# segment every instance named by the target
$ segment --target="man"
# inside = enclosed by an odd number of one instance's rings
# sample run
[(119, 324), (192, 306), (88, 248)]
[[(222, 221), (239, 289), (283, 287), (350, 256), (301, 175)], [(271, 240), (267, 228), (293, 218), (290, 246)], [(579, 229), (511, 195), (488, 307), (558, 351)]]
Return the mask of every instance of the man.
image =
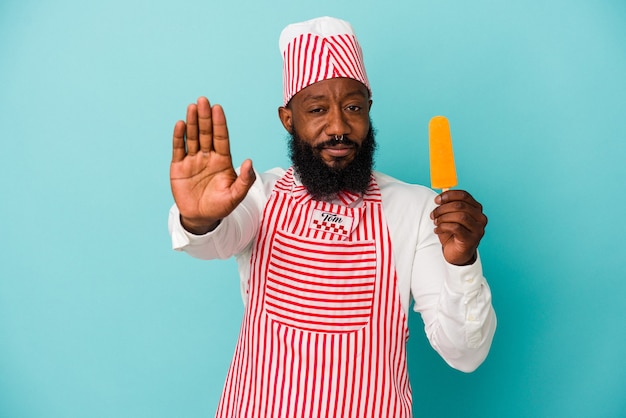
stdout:
[(290, 150), (293, 166), (287, 170), (277, 169), (259, 175), (247, 159), (236, 173), (231, 160), (229, 138), (223, 109), (202, 98), (187, 108), (186, 122), (178, 121), (174, 129), (171, 185), (175, 202), (169, 221), (174, 248), (203, 259), (237, 257), (245, 308), (241, 332), (217, 412), (218, 417), (411, 417), (412, 399), (406, 364), (407, 317), (411, 300), (424, 321), (430, 343), (452, 367), (469, 372), (479, 366), (488, 353), (496, 323), (488, 286), (483, 276), (477, 248), (487, 222), (480, 205), (466, 191), (452, 190), (438, 195), (423, 186), (410, 185), (371, 170), (375, 145), (369, 114), (372, 103), (370, 86), (364, 69), (361, 50), (348, 22), (326, 17), (286, 26), (279, 41), (284, 60), (284, 105), (277, 110), (283, 126), (291, 135)]

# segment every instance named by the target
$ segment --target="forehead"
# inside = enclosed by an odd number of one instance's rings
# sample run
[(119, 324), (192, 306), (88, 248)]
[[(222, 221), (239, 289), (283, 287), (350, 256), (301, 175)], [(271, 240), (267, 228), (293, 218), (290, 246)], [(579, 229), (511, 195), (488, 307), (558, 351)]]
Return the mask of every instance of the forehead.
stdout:
[(369, 100), (369, 91), (364, 84), (356, 80), (349, 78), (334, 78), (317, 82), (308, 86), (300, 91), (292, 98), (291, 103), (294, 104), (305, 103), (312, 100), (344, 100), (350, 98), (361, 98), (365, 100)]

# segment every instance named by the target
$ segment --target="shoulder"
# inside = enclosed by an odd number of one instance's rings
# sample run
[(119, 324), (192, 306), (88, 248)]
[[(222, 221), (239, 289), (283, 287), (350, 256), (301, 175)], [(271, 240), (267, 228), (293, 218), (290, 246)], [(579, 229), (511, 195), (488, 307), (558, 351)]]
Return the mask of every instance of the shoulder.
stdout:
[(256, 180), (251, 190), (254, 193), (258, 193), (264, 197), (268, 197), (271, 193), (277, 181), (281, 179), (284, 175), (286, 171), (285, 169), (278, 167), (262, 172), (255, 171)]
[(264, 183), (270, 183), (272, 184), (279, 180), (279, 179), (283, 177), (286, 172), (287, 171), (283, 168), (279, 167), (275, 167), (260, 174), (261, 181)]
[(373, 174), (380, 189), (383, 202), (383, 204), (392, 203), (398, 203), (413, 206), (430, 206), (434, 205), (434, 199), (437, 193), (431, 189), (422, 185), (407, 183), (383, 173), (375, 171)]

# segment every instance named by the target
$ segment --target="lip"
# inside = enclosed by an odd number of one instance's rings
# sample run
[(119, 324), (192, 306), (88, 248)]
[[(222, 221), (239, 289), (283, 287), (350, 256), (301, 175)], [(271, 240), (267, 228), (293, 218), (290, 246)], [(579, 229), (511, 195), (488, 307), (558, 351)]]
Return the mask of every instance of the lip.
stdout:
[(335, 158), (340, 158), (345, 157), (353, 153), (354, 148), (353, 146), (345, 145), (337, 145), (335, 146), (327, 146), (322, 148), (322, 153), (324, 153)]

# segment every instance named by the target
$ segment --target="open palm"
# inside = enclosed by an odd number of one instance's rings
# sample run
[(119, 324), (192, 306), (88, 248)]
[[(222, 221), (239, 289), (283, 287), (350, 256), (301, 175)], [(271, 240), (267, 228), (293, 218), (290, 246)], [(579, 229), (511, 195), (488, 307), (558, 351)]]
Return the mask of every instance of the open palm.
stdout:
[(223, 109), (218, 104), (212, 107), (206, 97), (200, 97), (196, 104), (189, 105), (187, 109), (186, 122), (180, 121), (175, 124), (173, 139), (173, 152), (170, 170), (170, 179), (173, 196), (181, 215), (181, 221), (186, 229), (193, 233), (204, 233), (210, 230), (223, 218), (232, 212), (243, 199), (254, 181), (254, 176), (251, 160), (245, 160), (241, 167), (241, 174), (237, 175), (233, 167), (226, 121)]

